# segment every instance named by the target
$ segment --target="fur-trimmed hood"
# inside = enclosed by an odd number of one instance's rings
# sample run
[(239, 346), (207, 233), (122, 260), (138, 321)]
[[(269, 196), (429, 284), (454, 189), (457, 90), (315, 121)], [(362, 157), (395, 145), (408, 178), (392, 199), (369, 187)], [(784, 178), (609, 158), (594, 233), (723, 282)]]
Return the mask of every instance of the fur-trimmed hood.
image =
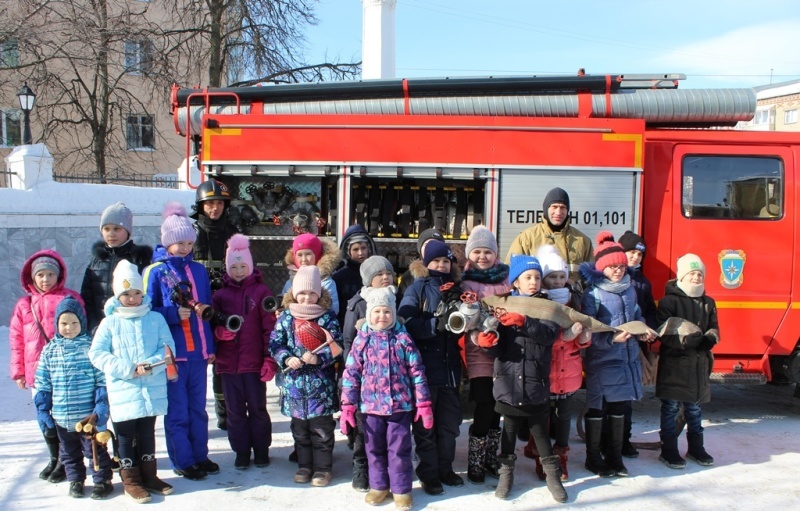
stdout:
[[(321, 296), (318, 303), (323, 309), (327, 310), (331, 310), (333, 302), (330, 294), (327, 290), (323, 288)], [(283, 298), (281, 306), (283, 308), (288, 308), (289, 305), (293, 303), (297, 303), (295, 298), (291, 292), (291, 290), (283, 295)]]
[[(430, 276), (430, 273), (428, 269), (421, 260), (414, 260), (409, 266), (408, 270), (414, 278), (416, 280), (420, 278), (426, 278)], [(461, 279), (461, 271), (456, 262), (451, 263), (451, 269), (450, 273), (455, 283), (460, 283)]]
[[(320, 272), (321, 278), (329, 277), (339, 266), (341, 261), (341, 252), (338, 246), (331, 240), (320, 238), (323, 250), (321, 259), (316, 264)], [(284, 262), (288, 269), (293, 272), (297, 269), (294, 263), (294, 252), (290, 246), (285, 255)]]

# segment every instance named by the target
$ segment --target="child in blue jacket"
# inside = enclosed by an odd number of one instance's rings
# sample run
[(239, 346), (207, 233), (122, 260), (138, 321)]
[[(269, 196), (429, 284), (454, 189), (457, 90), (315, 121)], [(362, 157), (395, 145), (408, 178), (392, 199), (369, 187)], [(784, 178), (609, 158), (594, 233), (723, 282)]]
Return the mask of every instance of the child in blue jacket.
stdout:
[(168, 384), (169, 410), (165, 419), (165, 429), (168, 453), (175, 473), (190, 480), (200, 480), (219, 471), (219, 466), (208, 458), (208, 416), (206, 410), (207, 366), (215, 361), (215, 346), (211, 325), (202, 317), (203, 307), (211, 303), (211, 289), (208, 273), (203, 265), (193, 260), (193, 246), (196, 239), (196, 232), (181, 203), (168, 203), (163, 214), (165, 219), (161, 228), (161, 245), (157, 245), (154, 254), (154, 263), (144, 271), (145, 292), (151, 298), (153, 311), (164, 315), (175, 343), (175, 359), (179, 374), (179, 379)]
[(150, 310), (150, 297), (143, 295), (143, 282), (136, 265), (123, 259), (117, 265), (113, 273), (112, 289), (114, 294), (106, 303), (105, 316), (98, 327), (89, 354), (92, 364), (105, 373), (113, 424), (118, 439), (120, 472), (126, 494), (138, 503), (151, 501), (150, 492), (165, 495), (171, 494), (174, 488), (157, 477), (157, 464), (155, 456), (155, 417), (167, 414), (167, 381), (164, 364), (153, 366), (165, 361), (167, 347), (174, 352), (174, 345), (168, 326), (161, 315)]
[[(87, 332), (87, 323), (83, 308), (77, 300), (68, 296), (58, 304), (55, 315), (57, 333), (41, 353), (35, 376), (35, 384), (38, 391), (35, 399), (39, 415), (47, 427), (56, 431), (60, 442), (60, 458), (66, 470), (66, 477), (70, 484), (69, 495), (75, 498), (83, 497), (86, 472), (84, 457), (92, 459), (92, 442), (90, 437), (76, 431), (75, 424), (95, 414), (97, 431), (105, 430), (108, 417), (108, 404), (104, 374), (92, 366), (88, 354), (92, 342)], [(91, 495), (92, 499), (102, 499), (108, 496), (113, 489), (110, 457), (104, 445), (99, 443), (94, 451), (100, 470), (94, 470), (94, 464), (90, 462), (94, 487)]]
[(356, 426), (356, 408), (363, 414), (362, 423), (365, 439), (368, 464), (370, 489), (365, 499), (368, 504), (377, 505), (392, 493), (397, 509), (410, 509), (412, 504), (411, 492), (413, 472), (411, 448), (411, 432), (412, 412), (416, 409), (416, 419), (421, 419), (426, 428), (431, 429), (433, 425), (433, 414), (430, 394), (420, 353), (403, 325), (396, 322), (395, 292), (393, 286), (385, 288), (367, 288), (366, 293), (366, 322), (360, 329), (347, 359), (343, 380), (341, 429), (344, 434)]

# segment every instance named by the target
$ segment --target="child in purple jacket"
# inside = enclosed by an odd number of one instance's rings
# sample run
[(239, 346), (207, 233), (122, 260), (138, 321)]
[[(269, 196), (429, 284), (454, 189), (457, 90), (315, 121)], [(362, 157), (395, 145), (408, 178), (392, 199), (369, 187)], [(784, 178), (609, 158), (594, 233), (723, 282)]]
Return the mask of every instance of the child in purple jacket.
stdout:
[(412, 504), (411, 492), (413, 471), (411, 451), (411, 433), (412, 411), (416, 408), (415, 420), (422, 419), (425, 428), (431, 429), (433, 425), (431, 398), (420, 353), (403, 325), (396, 322), (395, 291), (391, 288), (374, 288), (368, 292), (366, 322), (358, 333), (347, 359), (343, 380), (341, 428), (343, 433), (356, 426), (355, 415), (357, 405), (364, 416), (364, 431), (368, 465), (370, 490), (364, 499), (368, 504), (376, 505), (386, 499), (391, 491), (397, 509), (408, 510)]
[(215, 371), (221, 375), (228, 427), (227, 432), (229, 443), (236, 455), (234, 465), (236, 469), (243, 470), (249, 468), (252, 449), (255, 467), (266, 467), (269, 463), (269, 449), (272, 438), (272, 423), (266, 408), (266, 383), (274, 377), (277, 366), (269, 354), (270, 335), (275, 323), (275, 314), (265, 311), (261, 304), (266, 297), (272, 296), (271, 290), (263, 283), (261, 272), (254, 268), (249, 239), (241, 234), (235, 234), (230, 238), (225, 256), (226, 273), (222, 277), (223, 287), (213, 294), (212, 303), (213, 309), (227, 315), (237, 315), (243, 318), (241, 329), (232, 332), (223, 325), (216, 326), (214, 332), (217, 343)]

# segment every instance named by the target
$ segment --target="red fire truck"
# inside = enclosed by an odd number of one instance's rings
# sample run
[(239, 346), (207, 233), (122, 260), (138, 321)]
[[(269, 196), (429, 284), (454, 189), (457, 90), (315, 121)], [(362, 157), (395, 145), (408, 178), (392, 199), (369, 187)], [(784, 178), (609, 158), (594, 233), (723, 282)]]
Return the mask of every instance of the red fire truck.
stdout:
[[(800, 370), (800, 260), (795, 249), (800, 233), (795, 211), (800, 140), (799, 134), (734, 130), (735, 123), (753, 118), (757, 101), (751, 89), (678, 89), (679, 75), (572, 76), (568, 77), (528, 77), (413, 79), (209, 89), (174, 88), (171, 101), (176, 130), (186, 137), (187, 179), (195, 185), (209, 175), (226, 183), (233, 193), (233, 222), (251, 238), (255, 257), (273, 289), (279, 289), (287, 276), (281, 259), (294, 234), (305, 229), (337, 240), (348, 226), (360, 222), (375, 236), (380, 252), (402, 270), (415, 255), (415, 235), (429, 226), (441, 227), (462, 259), (465, 240), (473, 225), (484, 224), (498, 236), (502, 258), (516, 235), (541, 218), (544, 193), (556, 185), (568, 190), (572, 201), (571, 223), (591, 237), (605, 228), (618, 236), (629, 229), (642, 234), (649, 245), (644, 266), (658, 300), (679, 256), (696, 252), (707, 264), (707, 292), (717, 300), (723, 342), (715, 349), (714, 381), (726, 382), (797, 382)], [(200, 175), (188, 176), (193, 162)]]

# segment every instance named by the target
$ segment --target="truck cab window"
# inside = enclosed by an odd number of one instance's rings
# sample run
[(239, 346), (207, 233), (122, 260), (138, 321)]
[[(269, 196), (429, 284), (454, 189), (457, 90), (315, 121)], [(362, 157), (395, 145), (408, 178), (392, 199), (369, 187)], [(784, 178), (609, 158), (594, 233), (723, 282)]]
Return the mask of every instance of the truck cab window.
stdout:
[(685, 217), (699, 219), (775, 220), (783, 217), (783, 162), (777, 157), (745, 156), (688, 155), (682, 160), (682, 210)]

